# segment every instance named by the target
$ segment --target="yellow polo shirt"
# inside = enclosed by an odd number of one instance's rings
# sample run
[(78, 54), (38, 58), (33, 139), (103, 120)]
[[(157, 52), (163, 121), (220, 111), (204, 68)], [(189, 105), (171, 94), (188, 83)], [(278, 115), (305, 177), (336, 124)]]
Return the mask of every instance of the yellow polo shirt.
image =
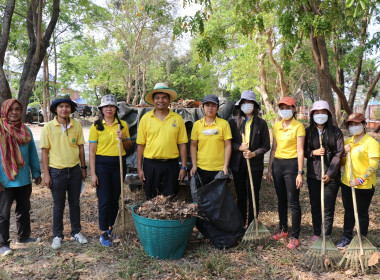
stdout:
[(188, 142), (188, 139), (186, 129), (183, 118), (178, 114), (169, 109), (169, 113), (163, 121), (162, 121), (154, 115), (155, 109), (146, 113), (141, 119), (139, 123), (136, 144), (145, 145), (144, 152), (144, 157), (150, 159), (173, 159), (179, 157), (179, 153), (178, 144), (184, 144)]
[[(222, 170), (224, 166), (225, 154), (225, 140), (232, 139), (231, 130), (229, 124), (226, 120), (216, 117), (215, 122), (210, 125), (206, 124), (205, 118), (200, 119), (194, 123), (191, 134), (191, 140), (198, 141), (197, 162), (197, 167), (209, 171), (218, 171)], [(217, 128), (218, 132), (212, 135), (204, 135), (202, 132), (209, 129), (214, 129)]]
[(298, 157), (297, 150), (297, 137), (305, 136), (305, 129), (302, 123), (293, 118), (285, 130), (282, 125), (284, 120), (276, 123), (273, 128), (273, 136), (277, 142), (277, 148), (275, 154), (275, 158), (282, 159), (289, 159)]
[(250, 134), (251, 130), (251, 126), (253, 118), (253, 115), (250, 120), (246, 121), (245, 128), (245, 144), (246, 142), (249, 146)]
[[(376, 171), (378, 167), (378, 163), (380, 156), (380, 144), (372, 137), (366, 134), (356, 143), (354, 143), (354, 137), (346, 139), (344, 143), (345, 145), (350, 144), (351, 150), (351, 157), (353, 178), (356, 179), (360, 177), (365, 180), (363, 184), (354, 187), (360, 189), (370, 189), (374, 186), (376, 186)], [(350, 175), (349, 172), (349, 163), (346, 157), (345, 167), (344, 172), (342, 178), (342, 183), (349, 186)], [(377, 165), (372, 167), (376, 170), (366, 179), (363, 175), (369, 166), (369, 159), (373, 159), (377, 160)]]
[[(114, 122), (111, 126), (107, 124), (105, 120), (103, 120), (104, 130), (102, 131), (97, 130), (95, 125), (93, 123), (90, 129), (89, 142), (92, 143), (97, 143), (96, 155), (109, 156), (119, 156), (119, 149), (117, 136), (116, 132), (118, 128), (118, 122), (116, 118), (115, 118)], [(120, 119), (121, 124), (123, 127), (122, 131), (127, 137), (129, 140), (130, 136), (128, 126), (126, 122)], [(126, 152), (122, 144), (122, 156), (126, 155)]]
[(49, 149), (49, 167), (60, 169), (73, 167), (80, 162), (78, 145), (81, 145), (85, 143), (82, 127), (80, 123), (76, 120), (70, 118), (69, 128), (64, 132), (56, 117), (53, 120), (44, 125), (41, 134), (40, 144), (40, 148), (44, 148)]

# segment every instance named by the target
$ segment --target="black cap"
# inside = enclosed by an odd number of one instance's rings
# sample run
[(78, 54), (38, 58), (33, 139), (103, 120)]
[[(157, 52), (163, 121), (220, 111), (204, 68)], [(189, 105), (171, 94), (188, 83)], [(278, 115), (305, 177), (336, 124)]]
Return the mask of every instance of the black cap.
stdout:
[(219, 107), (219, 98), (216, 96), (211, 94), (206, 96), (205, 96), (203, 101), (202, 102), (202, 106), (205, 103), (211, 102), (217, 104)]

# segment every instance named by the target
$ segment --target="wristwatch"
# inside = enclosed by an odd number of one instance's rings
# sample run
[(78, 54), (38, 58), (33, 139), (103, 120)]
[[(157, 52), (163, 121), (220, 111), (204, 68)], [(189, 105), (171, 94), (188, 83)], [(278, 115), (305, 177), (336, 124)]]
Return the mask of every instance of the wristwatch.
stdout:
[(88, 168), (86, 167), (88, 166), (84, 165), (80, 167), (81, 169), (86, 170)]
[(187, 171), (189, 169), (185, 166), (181, 166), (181, 169)]
[(305, 171), (298, 171), (298, 174), (302, 174), (303, 176), (304, 172)]

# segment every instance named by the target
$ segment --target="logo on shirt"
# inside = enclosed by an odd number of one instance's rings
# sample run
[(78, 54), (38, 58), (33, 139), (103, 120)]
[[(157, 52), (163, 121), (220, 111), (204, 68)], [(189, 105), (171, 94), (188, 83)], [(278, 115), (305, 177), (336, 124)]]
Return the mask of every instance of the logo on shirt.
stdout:
[(72, 143), (75, 144), (76, 143), (76, 139), (74, 138), (72, 138)]
[(177, 127), (177, 124), (175, 119), (172, 124), (173, 127)]

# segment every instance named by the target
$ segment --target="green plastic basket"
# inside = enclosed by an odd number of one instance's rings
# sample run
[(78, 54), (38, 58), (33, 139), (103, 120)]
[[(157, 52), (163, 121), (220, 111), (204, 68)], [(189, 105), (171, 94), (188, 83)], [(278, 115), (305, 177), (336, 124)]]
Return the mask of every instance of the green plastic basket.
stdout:
[(190, 236), (196, 220), (195, 216), (185, 220), (159, 220), (146, 218), (136, 214), (135, 211), (139, 206), (131, 206), (136, 229), (141, 242), (144, 249), (149, 256), (159, 259), (177, 259), (182, 257), (186, 248)]

